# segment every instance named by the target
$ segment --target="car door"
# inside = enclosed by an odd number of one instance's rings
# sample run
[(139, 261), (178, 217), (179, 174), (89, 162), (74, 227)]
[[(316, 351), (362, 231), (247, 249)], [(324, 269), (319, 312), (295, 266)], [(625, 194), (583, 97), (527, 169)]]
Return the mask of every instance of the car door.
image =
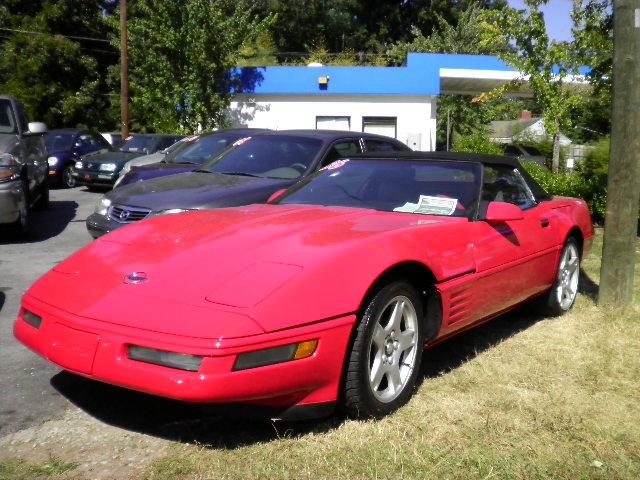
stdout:
[(46, 147), (44, 141), (44, 135), (24, 135), (22, 138), (24, 160), (26, 164), (29, 189), (32, 192), (39, 188), (45, 182), (48, 175), (48, 166), (46, 152)]
[(552, 212), (543, 204), (538, 203), (517, 169), (509, 165), (483, 165), (482, 203), (486, 206), (491, 201), (499, 201), (514, 204), (523, 210), (523, 219), (498, 223), (489, 222), (480, 218), (472, 224), (472, 232), (476, 270), (479, 275), (475, 286), (477, 303), (476, 317), (481, 318), (509, 307), (549, 287), (553, 280), (557, 241), (556, 223)]
[(318, 169), (328, 165), (339, 159), (344, 158), (362, 153), (362, 149), (360, 145), (359, 139), (354, 137), (355, 138), (346, 138), (335, 141), (327, 150), (317, 166)]

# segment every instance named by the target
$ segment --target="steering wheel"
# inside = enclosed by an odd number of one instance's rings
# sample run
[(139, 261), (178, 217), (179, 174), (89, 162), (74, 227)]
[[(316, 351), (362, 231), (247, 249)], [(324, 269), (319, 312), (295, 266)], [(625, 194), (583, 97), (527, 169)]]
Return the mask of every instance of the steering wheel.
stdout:
[(301, 173), (304, 173), (308, 167), (305, 165), (301, 163), (295, 163), (291, 165), (290, 164), (290, 168), (294, 168), (298, 170), (300, 170)]

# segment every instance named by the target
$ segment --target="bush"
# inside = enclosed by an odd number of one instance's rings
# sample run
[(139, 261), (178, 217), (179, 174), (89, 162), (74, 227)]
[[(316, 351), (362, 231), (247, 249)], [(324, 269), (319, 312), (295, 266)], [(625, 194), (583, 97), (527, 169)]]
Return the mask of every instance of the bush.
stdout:
[(549, 193), (553, 195), (569, 196), (582, 198), (588, 203), (593, 220), (598, 223), (603, 223), (606, 210), (606, 198), (610, 140), (606, 138), (594, 144), (594, 148), (589, 151), (583, 162), (576, 165), (575, 173), (559, 173), (554, 175), (548, 170), (538, 165), (532, 164), (525, 165), (526, 169), (537, 182)]
[(608, 175), (609, 161), (610, 141), (608, 137), (596, 143), (593, 149), (589, 151), (584, 161), (576, 166), (576, 173), (580, 176), (586, 187), (586, 194), (584, 198), (588, 203), (594, 220), (603, 223), (606, 209), (606, 196)]
[(583, 179), (578, 173), (562, 173), (554, 174), (546, 168), (534, 162), (524, 162), (523, 165), (529, 173), (549, 194), (561, 196), (577, 197), (585, 199), (589, 196), (588, 186)]
[(452, 150), (456, 152), (474, 153), (496, 155), (505, 155), (501, 145), (491, 140), (488, 134), (485, 130), (479, 130), (465, 135), (459, 134), (455, 135)]

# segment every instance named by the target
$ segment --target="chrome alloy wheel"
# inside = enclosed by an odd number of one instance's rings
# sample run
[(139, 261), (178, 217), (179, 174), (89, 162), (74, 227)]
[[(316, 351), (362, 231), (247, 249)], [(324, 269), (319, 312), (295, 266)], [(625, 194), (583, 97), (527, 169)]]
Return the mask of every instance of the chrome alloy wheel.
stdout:
[(563, 251), (558, 270), (558, 274), (556, 290), (555, 294), (559, 305), (565, 311), (571, 308), (575, 300), (577, 293), (579, 277), (579, 265), (580, 261), (578, 251), (574, 243), (569, 243)]
[(407, 385), (415, 367), (420, 347), (417, 343), (417, 315), (413, 303), (405, 296), (396, 296), (389, 301), (377, 319), (371, 339), (368, 358), (369, 372), (369, 385), (375, 398), (381, 402), (386, 403), (391, 402), (399, 396)]

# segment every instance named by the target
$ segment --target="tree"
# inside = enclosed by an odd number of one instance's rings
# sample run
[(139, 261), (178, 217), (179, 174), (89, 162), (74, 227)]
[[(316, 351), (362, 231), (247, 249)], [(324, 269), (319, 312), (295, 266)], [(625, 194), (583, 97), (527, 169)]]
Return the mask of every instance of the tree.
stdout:
[(225, 0), (137, 0), (132, 6), (129, 16), (129, 39), (131, 106), (131, 119), (134, 129), (145, 127), (162, 132), (195, 131), (200, 127), (206, 130), (219, 126), (224, 123), (224, 112), (229, 103), (234, 79), (228, 74), (237, 63), (242, 47), (252, 42), (265, 31), (272, 21), (270, 16), (258, 21), (248, 2)]
[[(484, 9), (480, 3), (475, 3), (467, 10), (461, 13), (457, 19), (457, 23), (452, 23), (443, 16), (436, 16), (432, 34), (425, 36), (419, 28), (414, 26), (411, 31), (412, 38), (406, 42), (397, 42), (388, 49), (387, 54), (394, 63), (399, 64), (404, 62), (409, 52), (424, 53), (487, 54), (496, 54), (494, 45), (487, 46), (481, 42), (483, 30), (479, 18)], [(446, 144), (448, 123), (455, 134), (463, 136), (472, 136), (479, 130), (484, 129), (489, 122), (495, 120), (508, 120), (516, 117), (527, 104), (522, 99), (512, 98), (493, 98), (483, 102), (472, 102), (470, 96), (456, 95), (441, 95), (438, 100), (437, 123), (437, 140), (440, 147)]]
[(24, 100), (26, 109), (31, 117), (47, 122), (50, 128), (77, 126), (88, 126), (96, 128), (111, 128), (115, 123), (115, 119), (107, 114), (109, 101), (108, 90), (104, 77), (109, 64), (115, 63), (116, 56), (106, 40), (107, 27), (104, 21), (103, 3), (98, 1), (75, 0), (41, 1), (27, 2), (15, 0), (8, 0), (0, 8), (0, 24), (5, 30), (0, 31), (0, 91), (17, 96)]
[(590, 66), (590, 70), (586, 75), (592, 87), (591, 95), (581, 104), (574, 108), (571, 114), (575, 126), (573, 134), (568, 134), (572, 139), (582, 142), (598, 140), (609, 133), (611, 129), (611, 117), (613, 65), (613, 10), (611, 0), (586, 0), (580, 4), (576, 2), (573, 15), (579, 28), (574, 29), (574, 47), (578, 64)]
[(257, 0), (253, 2), (259, 14), (265, 16), (271, 13), (278, 14), (271, 31), (280, 59), (288, 63), (297, 58), (304, 52), (309, 52), (319, 45), (323, 45), (329, 53), (334, 54), (345, 51), (381, 55), (392, 43), (409, 41), (411, 35), (410, 28), (414, 26), (429, 35), (440, 16), (455, 26), (458, 18), (475, 3), (485, 8), (496, 8), (506, 5), (506, 0), (393, 0), (373, 2), (369, 0)]
[(487, 97), (498, 96), (528, 80), (534, 98), (541, 110), (546, 131), (553, 139), (552, 172), (557, 172), (559, 168), (561, 131), (572, 129), (570, 111), (582, 101), (583, 95), (567, 84), (567, 77), (578, 73), (576, 57), (570, 43), (550, 40), (547, 34), (543, 14), (539, 8), (549, 0), (525, 0), (526, 10), (518, 10), (506, 7), (499, 11), (481, 11), (483, 27), (482, 41), (484, 45), (500, 51), (499, 56), (522, 73), (523, 77), (512, 84), (489, 93)]

